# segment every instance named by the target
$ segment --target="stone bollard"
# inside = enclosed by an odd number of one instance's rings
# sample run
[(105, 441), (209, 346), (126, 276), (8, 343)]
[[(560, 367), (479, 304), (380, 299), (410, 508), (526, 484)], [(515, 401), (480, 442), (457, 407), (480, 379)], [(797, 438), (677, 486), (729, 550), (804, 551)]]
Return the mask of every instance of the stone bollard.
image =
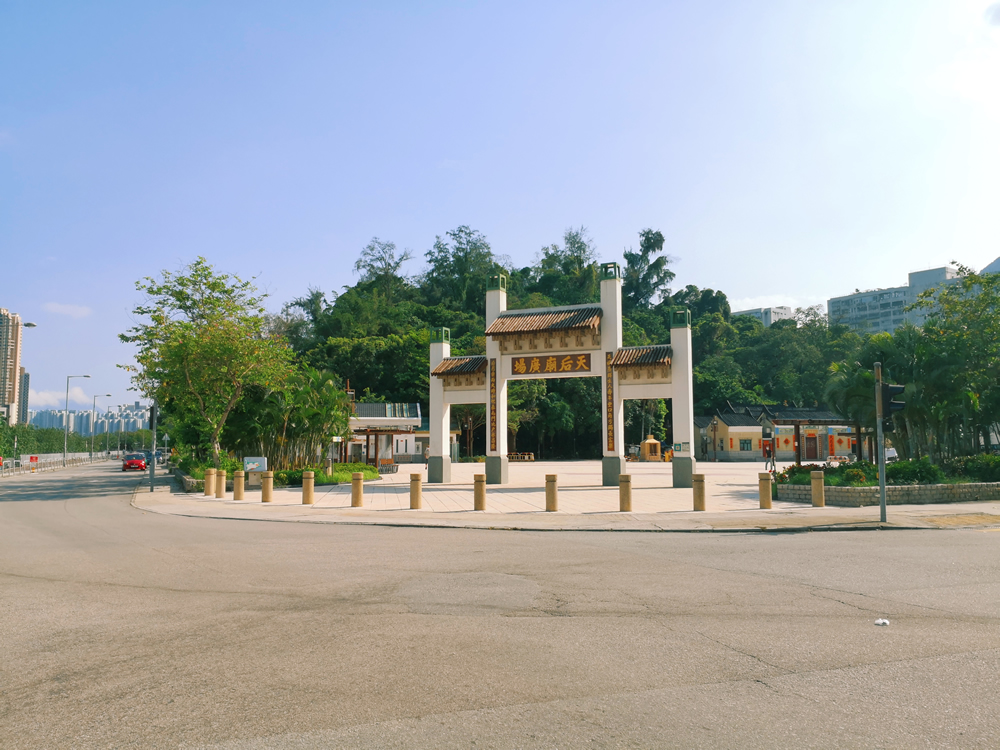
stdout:
[(310, 505), (314, 504), (314, 471), (303, 471), (302, 478), (302, 504), (306, 504)]
[(692, 474), (693, 500), (693, 511), (706, 511), (705, 478), (705, 474)]
[(485, 511), (486, 507), (486, 474), (476, 474), (474, 477), (474, 510), (479, 511)]
[(823, 471), (813, 471), (811, 474), (811, 497), (813, 507), (825, 507), (825, 493), (824, 478), (825, 476)]
[(234, 501), (240, 501), (244, 500), (244, 471), (240, 470), (236, 470), (234, 473), (234, 480), (233, 497)]
[(364, 475), (360, 472), (356, 472), (352, 474), (351, 507), (363, 507), (363, 479)]
[(421, 509), (422, 505), (422, 473), (415, 474), (410, 473), (410, 509)]
[(218, 499), (225, 499), (226, 495), (226, 482), (227, 476), (225, 470), (217, 470), (215, 478), (215, 497)]
[(333, 463), (331, 458), (327, 458), (325, 466), (324, 472), (328, 478), (333, 476)]
[(619, 488), (620, 512), (632, 512), (632, 507), (631, 476), (627, 474), (619, 474)]
[(759, 505), (761, 509), (772, 509), (772, 493), (771, 474), (767, 472), (762, 472), (758, 474), (759, 482)]
[(551, 474), (545, 476), (545, 490), (546, 512), (554, 512), (558, 511), (558, 498), (557, 475)]
[(267, 503), (272, 502), (273, 492), (273, 471), (265, 471), (261, 473), (261, 501)]
[(212, 497), (214, 494), (214, 486), (215, 468), (207, 468), (204, 472), (204, 497)]

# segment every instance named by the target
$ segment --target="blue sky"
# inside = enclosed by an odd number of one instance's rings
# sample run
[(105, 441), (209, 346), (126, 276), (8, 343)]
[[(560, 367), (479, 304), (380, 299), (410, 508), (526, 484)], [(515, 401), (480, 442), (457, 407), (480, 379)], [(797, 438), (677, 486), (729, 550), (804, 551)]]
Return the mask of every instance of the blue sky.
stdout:
[(107, 404), (136, 400), (119, 365), (131, 357), (115, 336), (129, 325), (136, 279), (205, 256), (221, 269), (259, 277), (275, 310), (313, 285), (331, 291), (353, 283), (352, 262), (373, 235), (415, 252), (408, 272), (416, 273), (435, 236), (464, 223), (486, 233), (495, 251), (524, 265), (571, 226), (587, 226), (602, 260), (618, 259), (645, 226), (663, 230), (679, 285), (721, 288), (736, 305), (813, 304), (861, 288), (904, 284), (907, 272), (959, 260), (980, 269), (1000, 254), (1000, 8), (985, 0), (745, 0), (741, 2), (473, 2), (349, 3), (0, 2), (0, 304), (39, 324), (25, 333), (24, 362), (33, 377), (34, 408), (60, 402), (67, 374), (92, 374), (77, 394), (81, 406), (93, 392), (114, 394)]

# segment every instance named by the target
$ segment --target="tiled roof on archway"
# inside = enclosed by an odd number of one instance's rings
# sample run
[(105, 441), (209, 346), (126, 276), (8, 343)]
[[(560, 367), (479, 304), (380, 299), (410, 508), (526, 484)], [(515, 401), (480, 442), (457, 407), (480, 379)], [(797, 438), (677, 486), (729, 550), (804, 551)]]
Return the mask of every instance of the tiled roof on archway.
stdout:
[(435, 368), (432, 373), (434, 375), (458, 375), (471, 374), (485, 372), (488, 364), (487, 357), (479, 355), (474, 356), (454, 357), (444, 358)]
[(492, 337), (511, 335), (552, 332), (567, 332), (573, 330), (594, 330), (599, 329), (603, 310), (599, 305), (584, 305), (563, 307), (508, 311), (501, 313), (486, 330), (486, 334)]
[(611, 365), (616, 368), (625, 367), (637, 367), (655, 365), (671, 365), (671, 347), (667, 345), (655, 345), (651, 346), (644, 346), (620, 348), (616, 351)]

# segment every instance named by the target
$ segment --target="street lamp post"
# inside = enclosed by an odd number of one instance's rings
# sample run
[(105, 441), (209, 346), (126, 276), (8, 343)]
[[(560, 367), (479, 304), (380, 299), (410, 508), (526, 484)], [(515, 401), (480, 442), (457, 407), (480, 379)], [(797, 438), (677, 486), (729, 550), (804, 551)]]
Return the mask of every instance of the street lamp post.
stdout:
[(67, 378), (66, 393), (65, 408), (64, 441), (63, 466), (67, 466), (68, 441), (69, 427), (69, 416), (68, 401), (71, 378), (90, 378), (90, 375), (69, 375)]
[(717, 445), (718, 447), (717, 437), (718, 421), (717, 417), (713, 417), (712, 423), (711, 424), (713, 436), (713, 447), (714, 461), (717, 462)]
[[(103, 396), (95, 395), (93, 398), (93, 402), (91, 416), (91, 444), (90, 459), (93, 463), (94, 455), (94, 444), (96, 431), (95, 427), (96, 411), (96, 399)], [(110, 397), (112, 394), (104, 394), (103, 397)]]

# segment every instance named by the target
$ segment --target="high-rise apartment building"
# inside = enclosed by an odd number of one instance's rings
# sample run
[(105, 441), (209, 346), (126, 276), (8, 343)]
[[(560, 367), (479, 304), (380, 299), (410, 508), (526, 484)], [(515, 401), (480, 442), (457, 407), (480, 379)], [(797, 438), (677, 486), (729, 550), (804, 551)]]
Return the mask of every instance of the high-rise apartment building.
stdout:
[(24, 424), (28, 423), (29, 395), (30, 375), (26, 371), (24, 367), (20, 367), (19, 399), (18, 402), (18, 423)]
[(830, 324), (844, 324), (855, 330), (868, 333), (893, 332), (906, 323), (921, 326), (928, 316), (925, 309), (909, 310), (905, 309), (916, 302), (920, 293), (952, 282), (958, 275), (957, 269), (948, 266), (910, 273), (907, 286), (871, 290), (833, 298), (828, 301), (828, 315)]
[(70, 410), (68, 414), (64, 409), (30, 411), (25, 421), (39, 428), (65, 429), (68, 418), (70, 431), (85, 436), (122, 432), (133, 432), (143, 429), (149, 429), (148, 408), (136, 401), (133, 405), (124, 405), (111, 412), (110, 408), (104, 413), (96, 412), (92, 420), (90, 410)]
[(762, 322), (765, 328), (780, 320), (795, 318), (791, 307), (783, 306), (778, 307), (762, 308), (750, 309), (731, 313), (731, 316), (746, 316), (753, 317)]
[(21, 367), (20, 363), (22, 324), (20, 316), (0, 307), (0, 408), (4, 413), (9, 424), (16, 424), (19, 416), (18, 404), (19, 400)]

